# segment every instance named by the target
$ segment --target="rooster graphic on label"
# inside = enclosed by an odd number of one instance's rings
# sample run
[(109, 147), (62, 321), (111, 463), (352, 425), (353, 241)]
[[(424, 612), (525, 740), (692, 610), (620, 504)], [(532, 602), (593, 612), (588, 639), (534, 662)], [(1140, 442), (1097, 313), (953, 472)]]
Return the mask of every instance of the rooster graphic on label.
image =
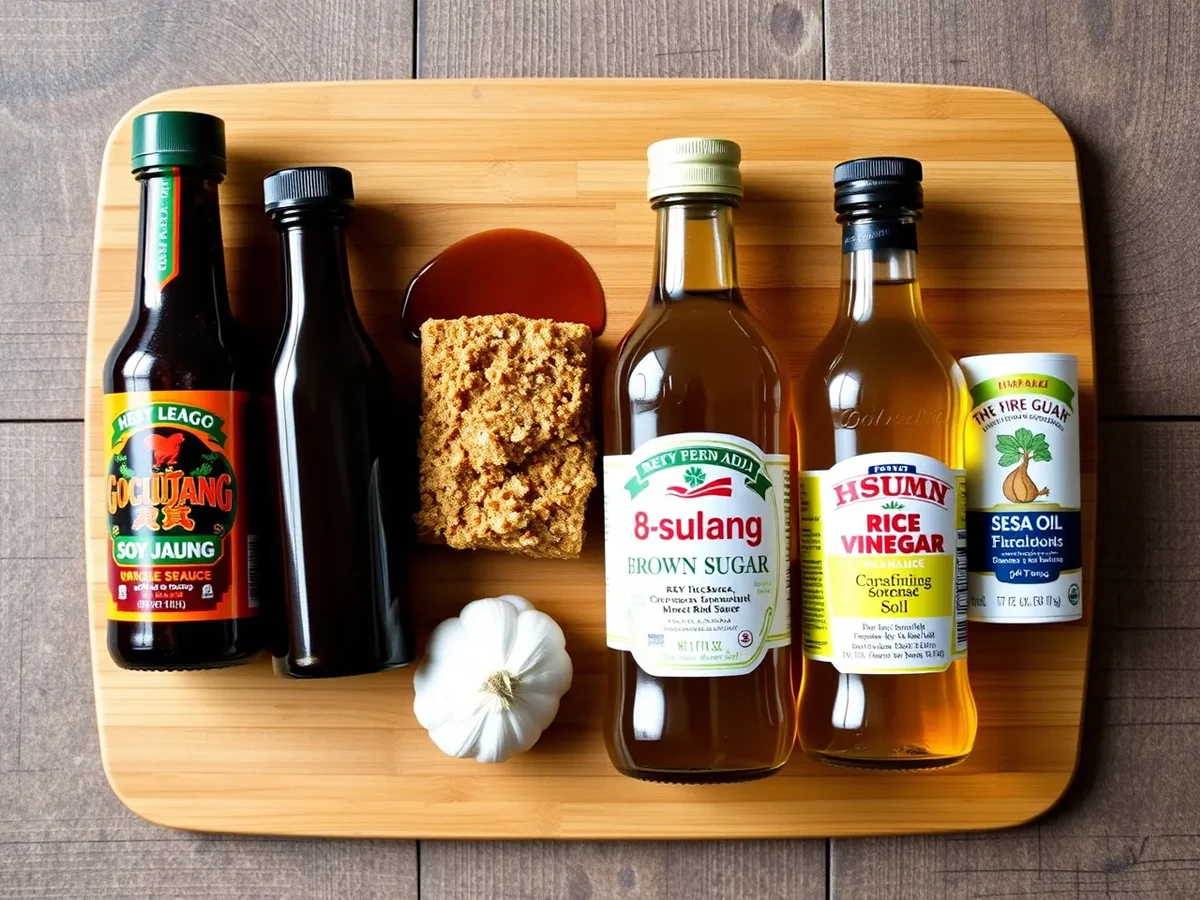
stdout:
[(175, 466), (184, 437), (183, 433), (177, 432), (167, 437), (156, 434), (148, 434), (143, 441), (144, 446), (151, 450), (153, 454), (153, 468), (160, 468)]

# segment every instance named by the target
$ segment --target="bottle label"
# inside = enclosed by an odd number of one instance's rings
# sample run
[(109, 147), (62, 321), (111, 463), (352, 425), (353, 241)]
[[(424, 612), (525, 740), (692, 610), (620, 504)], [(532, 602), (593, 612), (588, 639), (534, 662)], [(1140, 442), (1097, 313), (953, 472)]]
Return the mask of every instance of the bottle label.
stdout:
[(808, 658), (830, 662), (842, 673), (895, 674), (944, 671), (954, 660), (966, 657), (967, 601), (965, 509), (965, 473), (919, 453), (886, 452), (861, 455), (838, 463), (828, 470), (802, 472), (800, 493), (802, 590), (804, 618), (804, 653)]
[(180, 214), (179, 167), (172, 167), (172, 175), (163, 175), (152, 178), (149, 183), (147, 215), (145, 225), (145, 277), (147, 282), (158, 286), (160, 290), (177, 276), (179, 269), (179, 230)]
[(244, 514), (239, 511), (245, 467), (244, 418), (249, 396), (241, 392), (205, 391), (156, 391), (104, 395), (108, 468), (103, 492), (108, 516), (107, 554), (109, 591), (108, 619), (118, 621), (174, 622), (231, 619), (256, 614), (254, 536), (247, 534)]
[(685, 433), (651, 439), (630, 455), (604, 457), (606, 615), (608, 647), (630, 652), (644, 671), (658, 677), (713, 677), (746, 674), (756, 669), (770, 649), (790, 644), (789, 517), (790, 488), (789, 456), (764, 454), (754, 444), (738, 437), (714, 433)]
[(970, 474), (967, 521), (968, 526), (969, 614), (972, 620), (1000, 622), (1070, 621), (1082, 617), (1082, 539), (1079, 440), (1075, 362), (1049, 356), (1044, 365), (1055, 373), (1006, 369), (1004, 357), (976, 357), (968, 371), (972, 397), (974, 407), (967, 425), (966, 454)]

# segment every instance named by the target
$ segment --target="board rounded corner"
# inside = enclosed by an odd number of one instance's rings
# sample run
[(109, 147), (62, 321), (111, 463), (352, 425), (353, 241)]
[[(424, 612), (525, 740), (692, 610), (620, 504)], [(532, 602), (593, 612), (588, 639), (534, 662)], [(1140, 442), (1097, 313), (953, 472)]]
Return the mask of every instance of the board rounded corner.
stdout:
[(195, 830), (152, 814), (138, 804), (134, 797), (121, 786), (119, 777), (112, 768), (107, 753), (103, 752), (104, 742), (102, 738), (101, 743), (102, 751), (101, 755), (102, 767), (109, 788), (124, 807), (141, 819), (153, 825), (176, 830)]
[(1047, 120), (1050, 125), (1061, 132), (1061, 137), (1070, 147), (1073, 161), (1078, 169), (1079, 155), (1074, 137), (1064, 121), (1049, 105), (1030, 93), (1016, 88), (998, 87), (987, 87), (986, 91), (1007, 95), (1019, 104), (1033, 108), (1037, 115)]
[(1023, 812), (1022, 816), (1010, 823), (1000, 827), (1015, 828), (1032, 823), (1056, 809), (1070, 791), (1075, 780), (1079, 765), (1078, 754), (1073, 765), (1069, 770), (1062, 771), (1063, 777), (1061, 783), (1055, 789), (1036, 799), (1031, 805), (1031, 809)]

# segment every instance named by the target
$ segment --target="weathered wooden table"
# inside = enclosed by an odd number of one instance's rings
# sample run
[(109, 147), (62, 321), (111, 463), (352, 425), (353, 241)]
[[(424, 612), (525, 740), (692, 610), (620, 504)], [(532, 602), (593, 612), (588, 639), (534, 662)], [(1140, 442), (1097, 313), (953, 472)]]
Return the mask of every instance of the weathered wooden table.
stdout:
[[(1087, 897), (1132, 894), (1146, 899), (1196, 896), (1200, 848), (1200, 606), (1189, 599), (1200, 583), (1200, 394), (1200, 246), (1200, 7), (1189, 0), (1005, 0), (986, 4), (962, 0), (463, 0), (100, 0), (8, 0), (0, 11), (0, 441), (0, 898), (185, 898), (291, 900), (442, 898), (842, 898)], [(1097, 328), (1101, 443), (1098, 621), (1083, 762), (1075, 785), (1058, 810), (1034, 825), (999, 834), (844, 841), (654, 844), (332, 842), (210, 837), (163, 831), (130, 815), (107, 789), (97, 752), (87, 660), (81, 516), (81, 396), (86, 298), (100, 150), (111, 124), (138, 99), (174, 85), (239, 81), (505, 75), (741, 76), (922, 81), (1008, 86), (1030, 92), (1054, 108), (1075, 134), (1084, 164)]]

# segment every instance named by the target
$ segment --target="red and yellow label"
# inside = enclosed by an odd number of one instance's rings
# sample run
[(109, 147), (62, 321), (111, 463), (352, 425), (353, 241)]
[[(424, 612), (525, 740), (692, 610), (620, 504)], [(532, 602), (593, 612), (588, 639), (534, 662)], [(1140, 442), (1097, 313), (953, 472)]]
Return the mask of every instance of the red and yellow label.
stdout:
[(251, 585), (253, 537), (247, 533), (244, 513), (239, 512), (241, 478), (246, 469), (243, 423), (249, 397), (241, 392), (205, 391), (157, 391), (142, 393), (112, 394), (104, 396), (109, 462), (104, 485), (108, 524), (109, 620), (171, 622), (221, 620), (255, 615), (258, 606)]

